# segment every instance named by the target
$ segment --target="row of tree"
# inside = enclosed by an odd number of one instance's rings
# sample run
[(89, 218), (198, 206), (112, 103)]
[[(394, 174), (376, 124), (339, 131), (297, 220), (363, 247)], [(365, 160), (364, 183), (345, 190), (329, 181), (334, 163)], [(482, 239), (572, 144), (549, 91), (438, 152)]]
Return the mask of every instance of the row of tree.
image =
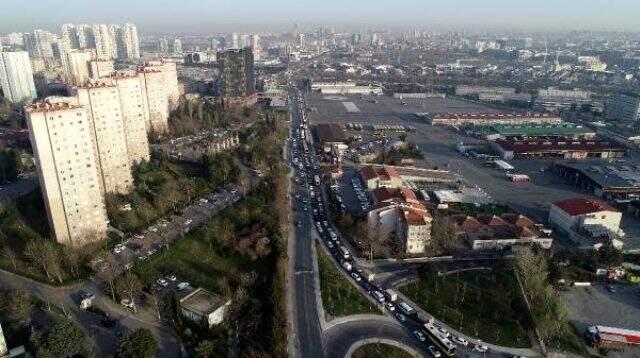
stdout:
[(549, 281), (548, 261), (543, 252), (535, 248), (522, 249), (516, 256), (515, 261), (515, 269), (522, 283), (526, 297), (529, 303), (533, 317), (541, 339), (545, 342), (560, 338), (566, 331), (567, 327), (568, 311), (558, 291), (555, 290)]

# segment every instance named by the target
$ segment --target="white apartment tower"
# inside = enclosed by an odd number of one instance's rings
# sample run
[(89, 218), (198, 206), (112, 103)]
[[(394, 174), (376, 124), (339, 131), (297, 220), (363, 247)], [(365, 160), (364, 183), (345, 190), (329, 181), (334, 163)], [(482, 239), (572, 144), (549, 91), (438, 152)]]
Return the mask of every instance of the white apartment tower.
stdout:
[(168, 98), (169, 112), (177, 107), (179, 99), (182, 93), (177, 78), (177, 66), (175, 62), (159, 61), (151, 61), (146, 63), (144, 67), (150, 69), (159, 70), (164, 75), (164, 83), (163, 87)]
[(140, 52), (138, 35), (136, 25), (129, 23), (125, 24), (119, 29), (117, 39), (118, 45), (121, 49), (121, 58), (132, 59), (140, 59)]
[(251, 37), (251, 46), (253, 49), (254, 60), (260, 60), (261, 56), (261, 51), (262, 51), (260, 43), (260, 35), (258, 34), (253, 34)]
[(86, 108), (68, 103), (56, 103), (40, 102), (34, 105), (26, 107), (26, 116), (41, 188), (51, 229), (57, 241), (64, 244), (78, 246), (106, 237), (107, 217), (103, 194), (100, 187), (98, 162), (93, 148), (90, 121)]
[(143, 84), (147, 99), (148, 107), (148, 122), (146, 127), (148, 132), (165, 133), (168, 129), (169, 105), (169, 99), (165, 81), (166, 76), (161, 69), (152, 67), (142, 67), (139, 71), (143, 78)]
[(110, 76), (113, 71), (114, 73), (114, 64), (112, 60), (91, 60), (88, 64), (91, 78), (95, 80), (106, 77)]
[(26, 100), (31, 101), (37, 97), (30, 60), (27, 52), (0, 52), (0, 82), (5, 96), (10, 102), (17, 103)]
[(94, 50), (86, 49), (82, 49), (80, 50), (71, 50), (65, 55), (66, 60), (63, 64), (66, 74), (67, 81), (72, 84), (77, 86), (82, 85), (88, 81), (91, 77), (91, 75), (89, 63), (96, 58)]
[(146, 127), (149, 121), (148, 104), (146, 90), (144, 84), (144, 75), (133, 71), (118, 71), (113, 73), (111, 77), (116, 84), (120, 99), (125, 131), (126, 146), (130, 163), (133, 165), (144, 160), (148, 161), (150, 158), (149, 146)]
[(80, 48), (79, 38), (78, 33), (78, 28), (73, 24), (62, 24), (62, 36), (61, 40), (66, 44), (68, 49), (76, 49)]
[(120, 97), (116, 86), (109, 82), (95, 81), (76, 88), (78, 103), (87, 109), (91, 129), (93, 133), (94, 145), (99, 165), (102, 185), (106, 193), (126, 193), (130, 191), (133, 181), (130, 163), (125, 142), (125, 128), (121, 106)]

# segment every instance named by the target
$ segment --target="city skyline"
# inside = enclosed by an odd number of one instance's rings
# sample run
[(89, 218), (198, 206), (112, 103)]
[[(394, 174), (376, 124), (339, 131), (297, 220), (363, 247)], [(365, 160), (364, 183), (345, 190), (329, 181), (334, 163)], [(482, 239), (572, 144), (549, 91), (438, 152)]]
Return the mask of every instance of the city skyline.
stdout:
[[(348, 28), (363, 27), (372, 29), (397, 27), (436, 28), (450, 28), (462, 30), (483, 29), (504, 29), (528, 31), (600, 30), (623, 31), (639, 31), (640, 27), (634, 16), (640, 8), (640, 3), (629, 0), (611, 2), (602, 0), (553, 2), (545, 0), (524, 4), (498, 0), (491, 0), (480, 3), (468, 0), (460, 0), (444, 3), (423, 2), (415, 0), (396, 1), (391, 8), (380, 1), (356, 1), (347, 3), (331, 0), (315, 4), (295, 3), (289, 0), (276, 0), (267, 4), (251, 0), (240, 6), (235, 3), (218, 3), (210, 0), (204, 1), (187, 0), (179, 3), (139, 1), (134, 3), (116, 0), (108, 7), (96, 12), (93, 4), (75, 0), (68, 1), (54, 0), (27, 0), (18, 2), (11, 2), (0, 5), (0, 11), (14, 15), (0, 24), (0, 32), (25, 31), (35, 28), (59, 30), (59, 24), (69, 22), (136, 22), (149, 34), (170, 32), (199, 33), (210, 31), (232, 31), (279, 30), (287, 29), (296, 24), (311, 26), (322, 24)], [(249, 19), (262, 19), (258, 23)]]

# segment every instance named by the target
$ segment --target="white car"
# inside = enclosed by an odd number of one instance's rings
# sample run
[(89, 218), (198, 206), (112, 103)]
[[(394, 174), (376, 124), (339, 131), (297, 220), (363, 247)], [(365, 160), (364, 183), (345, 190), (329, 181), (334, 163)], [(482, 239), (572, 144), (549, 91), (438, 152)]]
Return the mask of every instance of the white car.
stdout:
[(426, 340), (426, 338), (423, 333), (417, 330), (414, 330), (413, 333), (416, 338), (421, 342), (425, 342)]
[(132, 300), (128, 299), (122, 299), (120, 302), (121, 305), (125, 307), (133, 309), (135, 307), (135, 303)]
[(474, 350), (478, 352), (483, 353), (487, 352), (489, 348), (486, 345), (482, 344), (475, 344), (474, 349)]
[(163, 279), (164, 278), (160, 278), (156, 280), (156, 282), (159, 286), (164, 287), (166, 287), (168, 284), (167, 280)]
[(453, 336), (452, 340), (456, 343), (463, 346), (468, 346), (469, 342), (465, 339), (461, 337), (457, 336)]
[(184, 224), (186, 226), (190, 225), (192, 222), (192, 221), (193, 220), (189, 219), (185, 221)]
[(392, 312), (395, 311), (395, 305), (394, 305), (390, 302), (386, 302), (384, 305), (388, 310)]
[(441, 357), (441, 353), (440, 352), (435, 346), (431, 345), (428, 348), (428, 349), (432, 356), (436, 358), (440, 358)]
[(167, 274), (165, 277), (165, 279), (173, 282), (176, 281), (176, 276), (173, 274)]
[(178, 291), (182, 291), (190, 287), (190, 284), (187, 282), (181, 282), (176, 286)]

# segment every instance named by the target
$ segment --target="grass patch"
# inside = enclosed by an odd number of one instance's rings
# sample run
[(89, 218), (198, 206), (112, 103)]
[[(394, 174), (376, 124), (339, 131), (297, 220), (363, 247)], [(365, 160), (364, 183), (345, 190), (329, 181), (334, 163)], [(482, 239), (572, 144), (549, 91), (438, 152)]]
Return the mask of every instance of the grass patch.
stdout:
[(591, 356), (585, 345), (584, 340), (581, 335), (572, 324), (567, 323), (564, 332), (562, 336), (548, 343), (547, 347), (565, 352), (569, 352), (577, 354), (580, 356), (586, 357)]
[(365, 314), (367, 313), (380, 314), (379, 309), (360, 293), (338, 270), (334, 265), (321, 247), (316, 243), (321, 290), (321, 294), (324, 308), (329, 315), (333, 317), (339, 317), (357, 314)]
[(352, 356), (354, 358), (412, 358), (412, 355), (405, 351), (397, 347), (385, 344), (377, 343), (373, 343), (362, 346), (355, 351)]
[(528, 312), (512, 269), (501, 264), (496, 264), (491, 271), (466, 271), (438, 277), (435, 265), (425, 265), (419, 269), (420, 280), (400, 288), (402, 292), (423, 309), (452, 327), (466, 334), (494, 344), (512, 347), (529, 347), (530, 343), (527, 334), (527, 329), (531, 326)]

